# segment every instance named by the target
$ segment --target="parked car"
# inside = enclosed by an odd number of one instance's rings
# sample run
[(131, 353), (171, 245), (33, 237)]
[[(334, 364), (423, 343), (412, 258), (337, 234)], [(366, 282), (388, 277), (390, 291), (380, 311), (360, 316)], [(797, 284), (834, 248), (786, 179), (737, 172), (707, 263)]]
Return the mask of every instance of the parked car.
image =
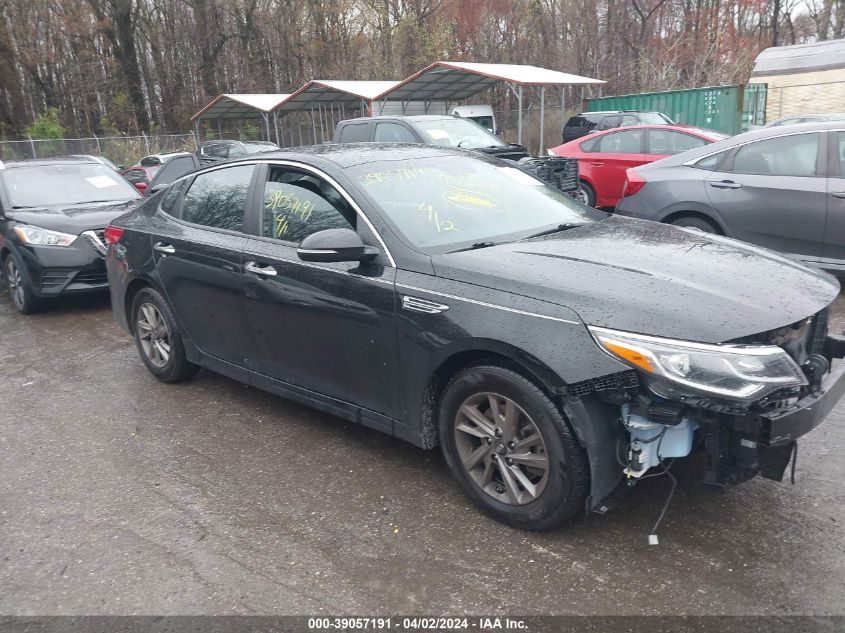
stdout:
[(765, 127), (774, 127), (812, 122), (833, 121), (841, 121), (845, 120), (845, 113), (815, 113), (811, 114), (805, 114), (789, 116), (777, 119), (767, 124)]
[(102, 290), (108, 288), (104, 263), (105, 248), (102, 233), (109, 222), (129, 209), (140, 197), (137, 191), (111, 169), (100, 162), (80, 157), (64, 157), (0, 163), (0, 258), (12, 305), (24, 315), (36, 311), (48, 299), (70, 294)]
[(214, 140), (201, 144), (196, 154), (200, 161), (200, 163), (204, 165), (253, 154), (263, 152), (276, 150), (280, 149), (277, 144), (267, 141)]
[(189, 379), (200, 366), (429, 448), (440, 444), (450, 469), (469, 498), (498, 520), (526, 529), (550, 529), (587, 510), (602, 509), (610, 492), (697, 449), (707, 452), (707, 484), (722, 488), (760, 474), (780, 480), (798, 438), (821, 422), (845, 390), (842, 339), (826, 335), (826, 311), (840, 290), (835, 278), (754, 246), (679, 228), (613, 216), (588, 208), (506, 162), (469, 151), (419, 145), (326, 145), (256, 156), (198, 170), (111, 223), (105, 233), (112, 304), (117, 322), (134, 337), (142, 362), (163, 382)]
[(156, 175), (163, 165), (176, 158), (180, 158), (191, 154), (187, 152), (175, 152), (154, 154), (143, 157), (140, 161), (129, 167), (124, 169), (120, 172), (122, 176), (136, 188), (140, 193), (144, 194)]
[(365, 117), (340, 121), (336, 126), (333, 138), (334, 143), (380, 142), (385, 143), (418, 143), (449, 147), (457, 147), (478, 151), (505, 159), (516, 161), (528, 157), (527, 149), (522, 145), (508, 144), (473, 120), (456, 116), (439, 115), (397, 116), (387, 116)]
[(597, 131), (602, 131), (632, 125), (671, 125), (675, 123), (664, 114), (656, 112), (620, 111), (598, 111), (596, 112), (583, 112), (569, 118), (562, 129), (561, 135), (562, 143), (566, 143)]
[(627, 169), (645, 164), (726, 138), (725, 134), (715, 131), (686, 126), (668, 125), (638, 125), (627, 128), (609, 130), (592, 134), (584, 138), (577, 139), (548, 150), (550, 155), (579, 159), (579, 200), (589, 206), (614, 207), (622, 196)]
[(669, 223), (733, 237), (778, 251), (796, 259), (834, 271), (845, 271), (845, 122), (821, 122), (763, 129), (737, 136), (629, 171), (623, 198), (615, 209), (618, 214)]

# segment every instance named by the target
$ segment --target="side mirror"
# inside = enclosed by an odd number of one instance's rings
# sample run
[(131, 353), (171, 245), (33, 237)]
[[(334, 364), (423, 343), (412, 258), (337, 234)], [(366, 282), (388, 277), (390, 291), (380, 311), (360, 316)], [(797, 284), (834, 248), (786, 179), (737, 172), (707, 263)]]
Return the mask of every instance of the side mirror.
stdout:
[(167, 188), (170, 185), (167, 183), (160, 183), (150, 187), (148, 187), (144, 190), (143, 195), (145, 197), (150, 197), (163, 190)]
[(302, 261), (319, 262), (367, 261), (376, 257), (380, 251), (374, 247), (365, 246), (359, 235), (351, 229), (343, 228), (341, 229), (329, 229), (317, 232), (305, 238), (297, 249), (297, 254)]

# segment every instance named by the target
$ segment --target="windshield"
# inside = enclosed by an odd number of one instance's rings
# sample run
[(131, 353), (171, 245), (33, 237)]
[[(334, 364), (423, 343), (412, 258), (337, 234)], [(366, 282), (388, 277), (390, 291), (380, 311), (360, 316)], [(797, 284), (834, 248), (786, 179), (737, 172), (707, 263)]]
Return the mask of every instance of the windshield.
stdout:
[(562, 224), (579, 224), (606, 218), (606, 214), (582, 205), (561, 192), (518, 169), (497, 161), (467, 156), (446, 155), (430, 158), (417, 158), (361, 164), (349, 169), (350, 175), (382, 210), (384, 214), (413, 246), (432, 254), (467, 248), (477, 243), (511, 241), (527, 237)]
[(643, 124), (655, 125), (658, 124), (671, 124), (674, 122), (664, 115), (660, 113), (654, 112), (649, 113), (642, 113), (639, 115), (640, 123)]
[(473, 121), (457, 118), (445, 118), (430, 120), (417, 120), (413, 123), (421, 129), (429, 144), (436, 145), (458, 147), (470, 149), (505, 146), (503, 141)]
[(247, 154), (251, 154), (275, 150), (280, 149), (277, 145), (271, 143), (261, 144), (256, 144), (244, 144), (244, 149)]
[(0, 174), (10, 199), (11, 206), (15, 208), (36, 207), (93, 202), (123, 201), (138, 198), (139, 194), (132, 186), (117, 173), (100, 163), (80, 163), (74, 164), (36, 165), (2, 170)]

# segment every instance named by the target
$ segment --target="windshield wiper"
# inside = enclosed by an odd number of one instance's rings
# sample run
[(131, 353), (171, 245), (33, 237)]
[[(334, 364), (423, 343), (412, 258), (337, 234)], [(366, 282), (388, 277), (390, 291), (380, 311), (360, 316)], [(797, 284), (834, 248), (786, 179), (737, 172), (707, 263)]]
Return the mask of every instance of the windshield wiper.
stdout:
[(563, 223), (552, 228), (541, 231), (522, 239), (525, 240), (556, 233), (568, 230), (574, 228), (579, 227), (584, 225), (586, 223)]
[(454, 253), (485, 248), (494, 246), (498, 244), (497, 242), (489, 241), (483, 241), (474, 243), (470, 246), (454, 250), (448, 253)]

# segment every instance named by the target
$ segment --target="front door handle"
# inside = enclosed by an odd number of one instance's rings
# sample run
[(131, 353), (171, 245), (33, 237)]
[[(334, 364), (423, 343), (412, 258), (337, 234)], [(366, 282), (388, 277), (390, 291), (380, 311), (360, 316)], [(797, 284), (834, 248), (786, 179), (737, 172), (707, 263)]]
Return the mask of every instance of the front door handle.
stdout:
[(588, 163), (592, 166), (594, 166), (599, 167), (604, 165), (605, 163), (601, 161), (591, 161)]
[(273, 277), (278, 274), (275, 268), (271, 266), (259, 266), (255, 261), (250, 261), (245, 264), (245, 270), (252, 273), (263, 276), (269, 277)]
[(720, 181), (709, 181), (708, 184), (712, 187), (722, 189), (737, 189), (742, 187), (742, 184), (733, 181), (727, 180)]
[(156, 242), (153, 248), (157, 251), (167, 254), (173, 254), (176, 252), (174, 247), (172, 245), (161, 242)]
[(831, 195), (832, 197), (840, 199), (845, 199), (845, 192), (832, 192)]

